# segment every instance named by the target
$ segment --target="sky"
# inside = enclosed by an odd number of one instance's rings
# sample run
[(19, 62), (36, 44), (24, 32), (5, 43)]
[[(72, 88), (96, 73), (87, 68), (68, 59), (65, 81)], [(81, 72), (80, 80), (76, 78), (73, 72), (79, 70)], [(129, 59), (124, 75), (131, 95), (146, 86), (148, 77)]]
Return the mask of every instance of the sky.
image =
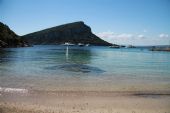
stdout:
[(0, 0), (0, 21), (7, 25), (15, 32), (19, 35), (24, 35), (29, 33), (63, 24), (78, 21), (84, 21), (84, 23), (91, 27), (93, 33), (103, 39), (112, 43), (126, 45), (165, 45), (170, 44), (170, 0)]

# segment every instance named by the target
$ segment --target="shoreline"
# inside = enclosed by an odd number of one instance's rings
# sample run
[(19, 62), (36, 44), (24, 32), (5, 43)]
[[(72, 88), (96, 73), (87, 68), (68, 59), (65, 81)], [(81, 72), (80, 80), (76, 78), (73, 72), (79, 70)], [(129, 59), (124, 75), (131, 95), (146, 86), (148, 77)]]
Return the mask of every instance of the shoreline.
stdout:
[(1, 96), (3, 93), (4, 95), (7, 94), (27, 95), (32, 94), (54, 94), (61, 95), (66, 94), (73, 95), (71, 94), (76, 95), (82, 95), (82, 94), (84, 95), (91, 96), (95, 95), (100, 96), (105, 95), (109, 96), (114, 95), (118, 95), (127, 96), (125, 95), (132, 96), (143, 96), (141, 95), (150, 96), (154, 95), (157, 96), (170, 96), (170, 90), (165, 89), (164, 91), (164, 89), (160, 90), (149, 90), (151, 91), (145, 90), (127, 90), (129, 91), (125, 90), (124, 91), (122, 90), (119, 91), (115, 90), (42, 90), (34, 89), (18, 88), (12, 88), (4, 87), (0, 87), (0, 92)]
[(170, 111), (170, 91), (128, 91), (121, 92), (117, 91), (50, 91), (34, 90), (30, 90), (26, 93), (16, 92), (2, 92), (1, 90), (0, 101), (0, 113), (76, 113), (74, 112), (81, 113), (166, 113), (164, 112), (169, 113)]

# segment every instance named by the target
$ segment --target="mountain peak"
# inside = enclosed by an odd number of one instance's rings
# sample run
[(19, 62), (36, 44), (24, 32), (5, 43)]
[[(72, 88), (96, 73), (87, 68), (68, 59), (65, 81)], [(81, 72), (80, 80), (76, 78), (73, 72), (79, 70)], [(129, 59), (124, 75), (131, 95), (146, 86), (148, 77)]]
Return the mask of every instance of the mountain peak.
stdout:
[(72, 22), (72, 24), (77, 24), (75, 23), (82, 25), (84, 25), (84, 22), (82, 21), (75, 21), (77, 22)]

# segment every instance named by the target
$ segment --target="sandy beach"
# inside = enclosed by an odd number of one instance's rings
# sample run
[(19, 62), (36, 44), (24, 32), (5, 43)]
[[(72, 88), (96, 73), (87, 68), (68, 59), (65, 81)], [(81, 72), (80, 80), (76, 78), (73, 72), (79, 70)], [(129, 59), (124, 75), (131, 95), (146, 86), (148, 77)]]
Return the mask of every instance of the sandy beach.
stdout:
[(150, 92), (130, 91), (122, 92), (124, 91), (117, 92), (119, 91), (43, 91), (34, 90), (26, 92), (12, 91), (1, 92), (0, 99), (0, 113), (170, 113), (170, 92), (165, 91), (165, 92), (160, 91), (158, 92)]

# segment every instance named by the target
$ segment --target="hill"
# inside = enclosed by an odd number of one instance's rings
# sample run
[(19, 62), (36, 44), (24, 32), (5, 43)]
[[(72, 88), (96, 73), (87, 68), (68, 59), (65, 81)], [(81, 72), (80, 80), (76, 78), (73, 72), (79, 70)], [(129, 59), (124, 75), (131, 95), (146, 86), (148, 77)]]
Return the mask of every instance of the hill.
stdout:
[(21, 47), (26, 46), (26, 41), (25, 43), (23, 39), (22, 39), (15, 33), (6, 25), (1, 22), (0, 23), (0, 48), (13, 47)]
[(106, 46), (113, 45), (101, 39), (94, 34), (92, 32), (90, 27), (84, 24), (84, 22), (79, 21), (81, 22), (76, 22), (62, 25), (50, 28), (36, 32), (28, 34), (23, 36), (24, 40), (28, 41), (31, 44), (62, 44), (66, 42), (77, 44), (79, 43), (95, 45), (104, 46)]

